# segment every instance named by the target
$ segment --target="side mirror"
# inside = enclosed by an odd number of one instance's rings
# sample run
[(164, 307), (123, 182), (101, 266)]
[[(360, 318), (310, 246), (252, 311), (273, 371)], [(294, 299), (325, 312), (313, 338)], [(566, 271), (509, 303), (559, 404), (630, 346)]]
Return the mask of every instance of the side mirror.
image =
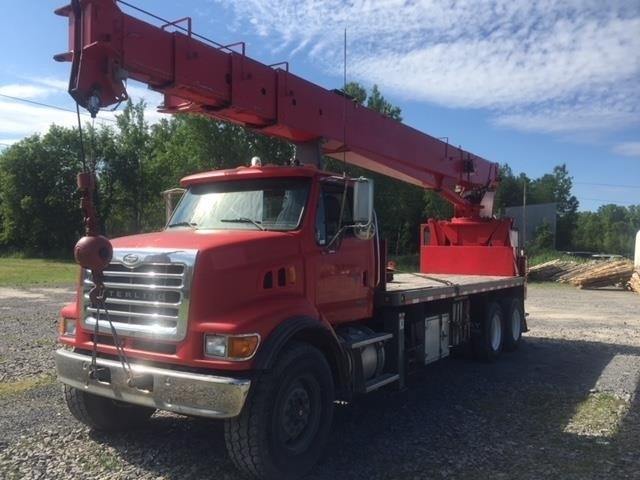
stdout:
[(353, 206), (353, 221), (355, 225), (361, 227), (370, 225), (372, 223), (373, 215), (373, 181), (374, 180), (362, 177), (357, 179), (354, 185)]

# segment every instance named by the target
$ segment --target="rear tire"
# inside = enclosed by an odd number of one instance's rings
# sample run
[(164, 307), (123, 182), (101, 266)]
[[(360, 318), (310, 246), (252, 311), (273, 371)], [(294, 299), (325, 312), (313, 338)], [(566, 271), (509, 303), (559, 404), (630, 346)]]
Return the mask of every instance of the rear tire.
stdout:
[(95, 395), (63, 384), (64, 397), (69, 410), (76, 419), (95, 430), (106, 431), (123, 431), (135, 429), (145, 424), (154, 412), (155, 408), (134, 405)]
[(474, 357), (479, 360), (485, 362), (491, 362), (499, 355), (502, 350), (504, 339), (504, 324), (502, 310), (497, 302), (491, 301), (485, 305), (484, 314), (480, 323), (480, 331), (476, 335), (472, 337), (472, 342)]
[(310, 345), (294, 343), (284, 349), (272, 370), (265, 373), (255, 380), (241, 414), (225, 421), (225, 437), (228, 453), (238, 469), (254, 478), (265, 480), (270, 479), (279, 480), (299, 478), (309, 471), (318, 460), (329, 436), (333, 414), (334, 386), (331, 371), (326, 360), (320, 351)]
[(505, 332), (504, 335), (504, 351), (515, 351), (519, 345), (523, 331), (524, 321), (524, 311), (522, 299), (517, 297), (506, 300), (503, 306)]

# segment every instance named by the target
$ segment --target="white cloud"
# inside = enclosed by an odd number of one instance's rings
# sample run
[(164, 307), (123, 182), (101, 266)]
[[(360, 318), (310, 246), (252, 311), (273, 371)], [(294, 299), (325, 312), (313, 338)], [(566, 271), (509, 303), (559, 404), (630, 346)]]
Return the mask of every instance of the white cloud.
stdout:
[[(10, 139), (18, 137), (22, 138), (36, 133), (45, 133), (52, 124), (67, 127), (77, 127), (77, 115), (75, 111), (75, 107), (67, 95), (67, 82), (53, 78), (31, 79), (22, 84), (0, 85), (0, 95), (5, 95), (14, 98), (0, 98), (0, 135), (9, 139), (1, 142), (5, 146), (16, 142)], [(157, 112), (156, 108), (162, 100), (162, 96), (133, 82), (128, 87), (128, 93), (135, 104), (143, 98), (147, 106), (145, 110), (145, 120), (151, 124), (156, 122), (165, 115)], [(123, 107), (114, 111), (107, 109), (100, 112), (95, 120), (96, 126), (113, 126), (117, 115)], [(81, 123), (91, 122), (90, 115), (81, 108)], [(38, 101), (32, 104), (34, 98)]]
[(48, 87), (54, 91), (63, 92), (67, 92), (69, 84), (68, 80), (64, 80), (50, 77), (39, 77), (35, 78), (33, 77), (26, 79), (30, 82), (36, 83)]
[[(75, 112), (68, 111), (18, 102), (0, 100), (0, 110), (4, 113), (0, 118), (0, 131), (5, 136), (27, 136), (37, 133), (43, 133), (47, 131), (52, 124), (69, 127), (73, 127), (77, 125), (77, 117)], [(83, 122), (90, 121), (89, 117), (83, 115)]]
[[(483, 109), (492, 123), (500, 127), (530, 132), (588, 136), (600, 133), (640, 127), (640, 3), (626, 0), (488, 0), (480, 2), (476, 0), (271, 0), (209, 0), (209, 4), (220, 4), (233, 13), (233, 29), (257, 32), (262, 43), (282, 57), (306, 55), (323, 70), (342, 78), (343, 32), (347, 27), (348, 43), (348, 77), (367, 86), (377, 83), (386, 96), (432, 103), (448, 107)], [(0, 98), (0, 135), (10, 138), (46, 130), (51, 123), (72, 126), (77, 122), (75, 114)], [(59, 100), (66, 95), (68, 80), (57, 78), (40, 77), (0, 86), (0, 95), (75, 108), (71, 102)], [(151, 124), (163, 116), (154, 110), (162, 100), (160, 95), (135, 82), (129, 82), (128, 91), (134, 101), (142, 98), (147, 102), (146, 118)], [(636, 150), (623, 143), (614, 149), (617, 154)], [(97, 118), (107, 122), (115, 117), (113, 113), (102, 111)]]
[(600, 137), (607, 133), (621, 129), (640, 127), (640, 117), (632, 111), (627, 110), (624, 105), (617, 105), (613, 101), (605, 99), (599, 101), (571, 102), (549, 102), (539, 105), (531, 105), (520, 108), (497, 111), (491, 118), (492, 123), (498, 126), (528, 132), (551, 133), (576, 136), (590, 132), (592, 136)]
[(626, 128), (637, 123), (640, 104), (640, 3), (621, 0), (546, 0), (534, 1), (492, 0), (481, 2), (474, 0), (388, 0), (384, 2), (328, 0), (246, 0), (239, 2), (228, 0), (212, 0), (235, 12), (238, 28), (252, 28), (276, 51), (304, 52), (338, 77), (342, 70), (342, 30), (348, 29), (348, 69), (350, 78), (368, 85), (377, 83), (383, 91), (406, 98), (451, 107), (488, 109), (492, 112), (497, 124), (527, 131), (560, 132)]
[(634, 157), (640, 157), (640, 141), (634, 141), (632, 142), (624, 142), (617, 145), (613, 149), (615, 153), (620, 155)]
[(41, 98), (51, 93), (51, 89), (37, 85), (21, 84), (0, 85), (0, 95), (4, 96), (20, 98), (21, 99), (28, 99)]

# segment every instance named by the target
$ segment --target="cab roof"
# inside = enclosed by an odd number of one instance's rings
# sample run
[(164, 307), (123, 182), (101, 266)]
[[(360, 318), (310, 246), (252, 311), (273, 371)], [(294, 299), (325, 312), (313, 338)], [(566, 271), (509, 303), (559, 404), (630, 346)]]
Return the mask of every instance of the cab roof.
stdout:
[(255, 178), (296, 177), (314, 177), (318, 176), (323, 177), (331, 176), (333, 174), (321, 170), (314, 166), (309, 165), (291, 166), (268, 165), (257, 167), (247, 167), (243, 166), (231, 169), (215, 170), (193, 174), (182, 178), (180, 182), (181, 187), (187, 187), (197, 184)]

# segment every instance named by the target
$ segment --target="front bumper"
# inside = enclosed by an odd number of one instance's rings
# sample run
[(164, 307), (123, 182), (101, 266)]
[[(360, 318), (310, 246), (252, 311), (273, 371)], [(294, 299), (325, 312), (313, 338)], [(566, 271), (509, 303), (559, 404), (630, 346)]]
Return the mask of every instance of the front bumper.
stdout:
[(97, 367), (102, 369), (98, 379), (90, 378), (91, 356), (77, 353), (61, 348), (55, 354), (58, 379), (64, 384), (96, 395), (134, 404), (151, 407), (187, 415), (215, 418), (227, 418), (237, 416), (241, 411), (250, 387), (250, 380), (184, 372), (138, 364), (130, 362), (136, 385), (130, 387), (127, 383), (127, 377), (120, 362), (100, 358), (96, 359)]

